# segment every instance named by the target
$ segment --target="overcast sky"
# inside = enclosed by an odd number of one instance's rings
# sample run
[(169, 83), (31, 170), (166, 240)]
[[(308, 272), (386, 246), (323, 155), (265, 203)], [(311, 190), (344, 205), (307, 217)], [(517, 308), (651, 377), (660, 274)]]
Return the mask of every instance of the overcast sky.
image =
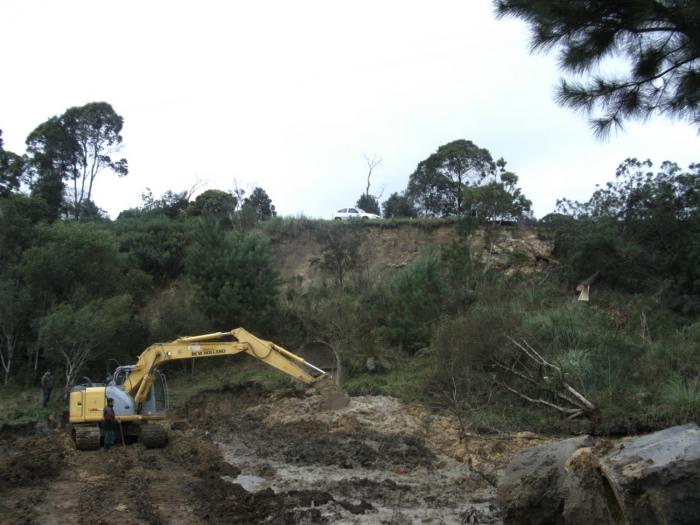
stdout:
[(0, 86), (0, 122), (6, 149), (22, 154), (26, 137), (38, 124), (72, 106), (107, 100), (125, 120), (123, 155), (128, 159), (130, 172), (126, 179), (103, 173), (96, 182), (94, 200), (115, 219), (120, 210), (138, 205), (146, 186), (157, 196), (167, 190), (182, 191), (198, 183), (200, 190), (264, 187), (281, 214), (329, 217), (334, 209), (353, 204), (364, 190), (367, 168), (363, 154), (384, 159), (373, 175), (371, 192), (386, 199), (392, 191), (403, 191), (414, 168), (441, 145), (456, 139), (468, 139), (508, 162), (540, 217), (553, 210), (557, 197), (586, 199), (598, 184), (613, 179), (616, 166), (627, 157), (651, 158), (657, 165), (666, 158), (685, 166), (698, 159), (699, 135), (691, 125), (662, 119), (629, 124), (624, 133), (596, 142), (585, 117), (555, 104), (552, 93), (559, 77), (554, 56), (529, 54), (527, 25), (517, 19), (495, 20), (490, 0), (374, 1), (165, 1), (64, 1), (4, 0), (0, 5), (0, 44), (3, 76)]

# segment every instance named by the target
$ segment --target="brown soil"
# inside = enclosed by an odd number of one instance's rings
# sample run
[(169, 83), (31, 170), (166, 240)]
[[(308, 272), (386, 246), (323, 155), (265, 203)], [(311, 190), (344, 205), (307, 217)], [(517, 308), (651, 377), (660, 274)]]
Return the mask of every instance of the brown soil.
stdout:
[[(452, 421), (386, 397), (353, 398), (347, 408), (333, 412), (319, 412), (316, 396), (301, 396), (292, 391), (280, 397), (253, 387), (242, 390), (205, 394), (194, 400), (174, 419), (169, 446), (161, 450), (149, 450), (140, 445), (118, 446), (109, 451), (77, 452), (65, 431), (51, 430), (40, 435), (2, 438), (3, 455), (0, 459), (0, 524), (136, 524), (261, 523), (280, 524), (315, 523), (473, 523), (500, 523), (494, 488), (465, 467)], [(493, 457), (475, 458), (482, 467), (496, 473), (517, 449), (533, 444), (525, 438), (493, 447)], [(489, 450), (485, 443), (475, 439), (475, 450)]]
[[(430, 226), (408, 222), (387, 227), (380, 221), (364, 224), (357, 230), (360, 240), (360, 258), (364, 261), (362, 270), (368, 276), (380, 277), (389, 275), (393, 272), (410, 264), (428, 247), (440, 247), (458, 239), (455, 224), (450, 222)], [(524, 273), (541, 270), (544, 263), (539, 261), (552, 259), (553, 242), (541, 239), (536, 228), (504, 226), (488, 230), (480, 229), (469, 238), (471, 253), (508, 272), (518, 271)], [(315, 231), (304, 231), (293, 237), (278, 239), (272, 243), (271, 248), (278, 263), (278, 269), (286, 285), (306, 289), (312, 286), (318, 286), (332, 277), (321, 269), (322, 248)], [(520, 254), (519, 258), (513, 258), (512, 254)]]

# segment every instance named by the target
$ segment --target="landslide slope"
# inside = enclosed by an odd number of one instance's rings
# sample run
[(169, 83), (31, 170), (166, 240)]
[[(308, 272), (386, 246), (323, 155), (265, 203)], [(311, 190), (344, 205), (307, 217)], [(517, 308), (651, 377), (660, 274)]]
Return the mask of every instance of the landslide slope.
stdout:
[[(414, 220), (397, 222), (364, 222), (353, 226), (353, 234), (359, 238), (359, 255), (362, 262), (362, 272), (368, 277), (382, 277), (413, 262), (424, 250), (443, 246), (458, 239), (457, 224), (452, 220)], [(492, 227), (480, 228), (469, 236), (468, 240), (472, 254), (494, 266), (509, 271), (531, 272), (535, 270), (542, 258), (551, 259), (554, 242), (545, 239), (540, 229), (534, 226), (514, 225), (497, 225)], [(280, 273), (287, 284), (305, 289), (322, 283), (332, 277), (324, 271), (321, 264), (323, 256), (323, 229), (310, 222), (307, 227), (273, 236), (271, 247)], [(334, 228), (348, 226), (344, 224), (332, 223), (326, 225), (329, 235), (334, 235)]]

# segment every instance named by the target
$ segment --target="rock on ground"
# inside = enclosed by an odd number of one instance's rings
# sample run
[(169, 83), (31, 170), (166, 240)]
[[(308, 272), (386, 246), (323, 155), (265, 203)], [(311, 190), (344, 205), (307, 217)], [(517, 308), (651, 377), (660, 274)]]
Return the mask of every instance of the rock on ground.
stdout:
[(592, 445), (592, 438), (585, 436), (561, 441), (525, 450), (517, 454), (506, 469), (499, 483), (498, 496), (504, 511), (504, 522), (515, 525), (536, 524), (564, 524), (563, 514), (564, 503), (567, 498), (565, 483), (567, 476), (565, 465), (568, 459), (578, 450)]
[(628, 522), (641, 525), (662, 523), (685, 524), (698, 523), (700, 519), (700, 428), (695, 423), (671, 428), (621, 443), (616, 450), (601, 460), (601, 470), (608, 481)]
[(504, 523), (513, 525), (542, 524), (583, 525), (594, 523), (601, 525), (624, 523), (638, 525), (666, 524), (683, 525), (697, 524), (700, 513), (700, 428), (694, 423), (623, 441), (610, 451), (604, 442), (595, 443), (590, 436), (568, 439), (519, 452), (506, 469), (499, 483), (499, 501), (503, 509)]

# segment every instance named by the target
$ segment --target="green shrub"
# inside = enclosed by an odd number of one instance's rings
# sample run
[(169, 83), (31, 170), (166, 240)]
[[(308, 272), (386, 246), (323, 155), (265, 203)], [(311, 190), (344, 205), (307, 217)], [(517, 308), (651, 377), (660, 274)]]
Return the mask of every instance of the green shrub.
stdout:
[(403, 350), (412, 353), (428, 345), (432, 334), (433, 327), (442, 314), (447, 290), (441, 273), (440, 258), (433, 252), (427, 252), (407, 267), (396, 273), (390, 285), (389, 311), (385, 335), (389, 344), (396, 345)]
[(588, 378), (593, 371), (593, 366), (590, 352), (583, 350), (572, 349), (564, 352), (557, 356), (557, 365), (560, 366), (567, 381), (576, 386), (581, 387), (585, 385)]
[(595, 317), (595, 313), (583, 305), (570, 301), (555, 305), (552, 308), (532, 311), (525, 317), (523, 325), (526, 330), (536, 336), (543, 344), (561, 348), (566, 350), (586, 347), (590, 341), (590, 334), (596, 319), (590, 317)]
[(688, 379), (677, 376), (670, 378), (662, 387), (660, 391), (660, 402), (670, 411), (669, 416), (673, 417), (681, 421), (694, 420), (700, 417), (700, 374), (693, 379)]
[(241, 326), (247, 327), (252, 330), (265, 331), (272, 322), (273, 310), (277, 300), (279, 279), (267, 242), (257, 235), (250, 233), (225, 233), (215, 221), (201, 219), (195, 240), (189, 248), (186, 261), (186, 274), (194, 286), (200, 309), (219, 329)]

